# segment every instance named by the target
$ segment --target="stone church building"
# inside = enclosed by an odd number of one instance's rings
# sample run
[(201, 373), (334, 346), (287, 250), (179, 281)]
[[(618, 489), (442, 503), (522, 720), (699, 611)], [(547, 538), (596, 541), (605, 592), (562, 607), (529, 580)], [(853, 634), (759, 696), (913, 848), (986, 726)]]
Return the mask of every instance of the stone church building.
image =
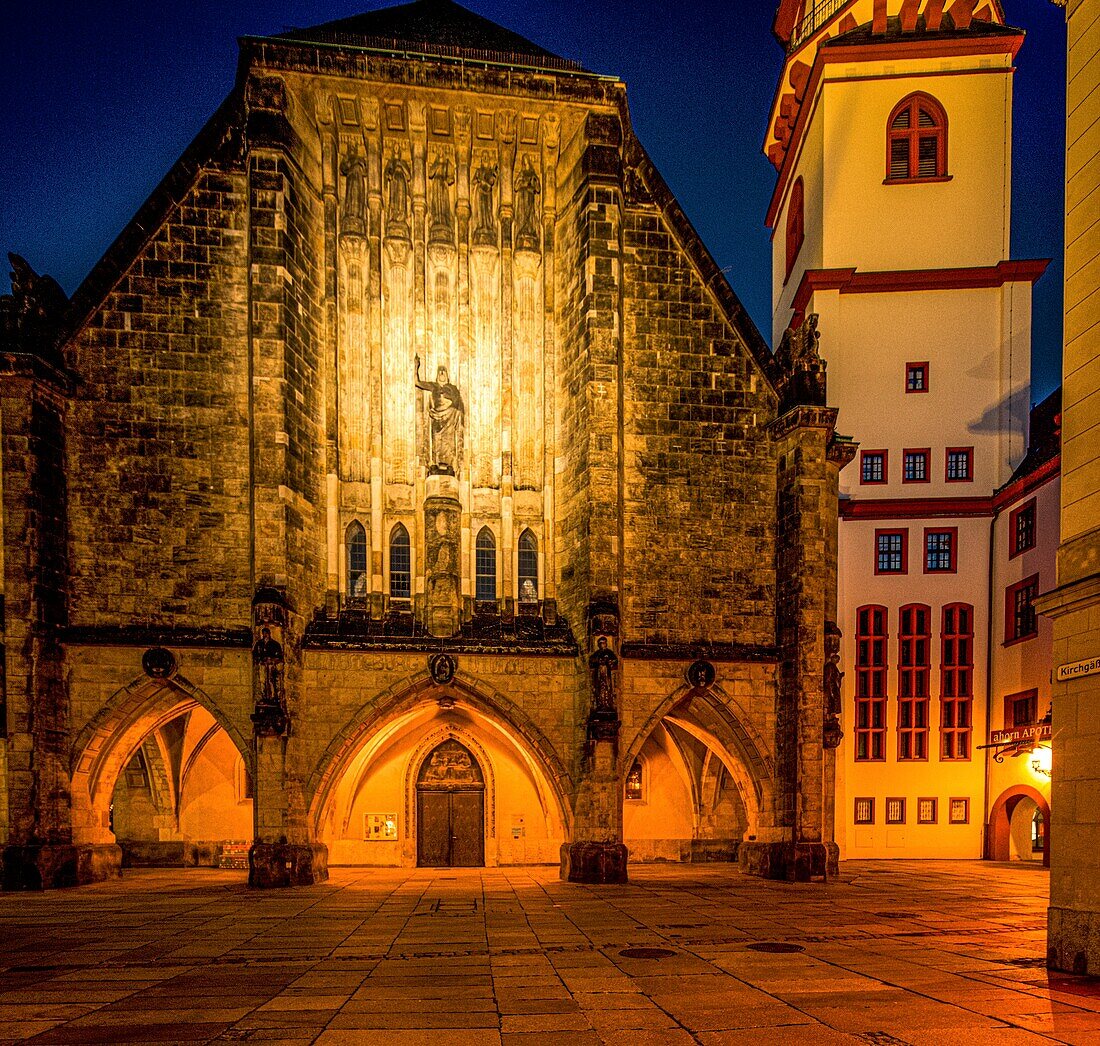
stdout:
[(71, 299), (18, 258), (0, 319), (4, 743), (0, 771), (4, 887), (37, 888), (93, 881), (130, 864), (246, 864), (255, 887), (320, 882), (329, 864), (463, 866), (558, 862), (570, 881), (623, 881), (630, 861), (734, 859), (756, 874), (805, 880), (836, 868), (832, 798), (839, 690), (835, 594), (837, 480), (854, 447), (835, 436), (813, 316), (772, 355), (632, 131), (623, 82), (592, 73), (446, 0), (422, 0), (313, 28), (242, 40), (238, 79), (228, 97)]

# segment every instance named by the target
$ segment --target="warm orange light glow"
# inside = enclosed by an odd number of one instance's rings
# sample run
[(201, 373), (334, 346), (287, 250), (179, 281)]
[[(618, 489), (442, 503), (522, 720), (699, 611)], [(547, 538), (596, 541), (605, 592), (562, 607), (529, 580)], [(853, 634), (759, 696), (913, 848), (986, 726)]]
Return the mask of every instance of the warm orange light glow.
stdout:
[(1052, 765), (1052, 754), (1049, 746), (1039, 746), (1031, 753), (1031, 768), (1034, 773), (1047, 777), (1051, 777)]

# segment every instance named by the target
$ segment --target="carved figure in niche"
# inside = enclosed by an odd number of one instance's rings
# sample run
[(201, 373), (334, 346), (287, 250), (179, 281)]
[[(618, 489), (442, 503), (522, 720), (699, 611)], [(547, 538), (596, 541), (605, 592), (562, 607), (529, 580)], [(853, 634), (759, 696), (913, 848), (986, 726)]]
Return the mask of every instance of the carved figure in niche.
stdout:
[(443, 365), (438, 368), (436, 381), (423, 381), (420, 377), (420, 357), (415, 355), (415, 382), (417, 388), (430, 393), (428, 408), (431, 438), (431, 463), (429, 471), (434, 474), (457, 475), (460, 468), (464, 436), (465, 408), (460, 392), (454, 384), (450, 383), (447, 369)]
[(610, 716), (616, 715), (615, 673), (618, 663), (618, 659), (614, 652), (608, 648), (607, 637), (600, 636), (597, 642), (597, 649), (588, 660), (592, 675), (593, 697), (593, 713), (597, 715)]
[(429, 173), (430, 186), (429, 197), (430, 230), (429, 239), (434, 241), (453, 242), (453, 224), (451, 211), (449, 187), (455, 182), (449, 159), (445, 154), (439, 154), (432, 163)]
[(524, 154), (521, 169), (515, 176), (516, 218), (516, 231), (515, 244), (517, 249), (539, 250), (540, 243), (539, 226), (536, 203), (536, 198), (541, 192), (541, 179), (532, 164), (530, 155)]
[(841, 631), (833, 622), (828, 622), (825, 627), (824, 641), (825, 663), (823, 673), (823, 686), (825, 698), (825, 709), (828, 714), (839, 716), (841, 709), (841, 690), (844, 673), (839, 670)]
[(260, 639), (253, 646), (253, 662), (260, 667), (262, 674), (260, 704), (279, 707), (283, 706), (283, 668), (284, 660), (283, 649), (280, 643), (272, 637), (269, 627), (262, 627)]
[(408, 190), (411, 174), (408, 164), (397, 155), (390, 159), (385, 168), (384, 175), (387, 192), (387, 217), (386, 232), (388, 236), (405, 239), (409, 238), (408, 213)]
[(343, 206), (341, 214), (341, 233), (365, 236), (367, 231), (367, 193), (366, 188), (367, 166), (366, 159), (357, 152), (353, 152), (344, 159), (340, 169), (345, 178), (345, 188)]
[(710, 662), (700, 659), (692, 663), (687, 670), (687, 678), (692, 687), (698, 689), (706, 689), (714, 682), (716, 675), (714, 667)]
[(488, 150), (482, 150), (480, 164), (473, 174), (475, 225), (473, 235), (474, 243), (495, 244), (497, 239), (496, 225), (493, 204), (493, 194), (498, 175), (497, 167), (491, 163), (492, 156)]

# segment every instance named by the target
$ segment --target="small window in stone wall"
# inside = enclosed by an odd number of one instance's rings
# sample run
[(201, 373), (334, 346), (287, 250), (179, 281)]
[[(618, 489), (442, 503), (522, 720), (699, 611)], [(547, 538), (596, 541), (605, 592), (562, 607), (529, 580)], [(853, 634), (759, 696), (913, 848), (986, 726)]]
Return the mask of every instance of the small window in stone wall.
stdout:
[(475, 600), (480, 601), (491, 601), (496, 599), (497, 566), (496, 559), (496, 544), (494, 536), (488, 527), (483, 527), (477, 537), (475, 551)]
[(252, 775), (245, 763), (243, 757), (238, 755), (235, 766), (235, 773), (236, 795), (237, 802), (248, 802), (254, 800), (254, 784)]
[(355, 521), (348, 526), (346, 533), (347, 571), (347, 593), (350, 598), (364, 598), (368, 593), (367, 551), (367, 543), (365, 529), (359, 522)]
[(148, 774), (145, 759), (143, 752), (139, 748), (125, 767), (125, 782), (128, 789), (136, 791), (147, 790), (149, 786)]
[(401, 600), (409, 600), (411, 596), (411, 547), (408, 533), (403, 525), (399, 524), (392, 531), (390, 541), (390, 570), (389, 589), (391, 598)]
[(520, 602), (530, 602), (537, 601), (539, 594), (538, 559), (538, 547), (537, 540), (531, 530), (527, 529), (521, 534), (518, 545), (518, 594)]
[(633, 763), (626, 779), (625, 798), (629, 801), (643, 801), (643, 768), (640, 760), (636, 759)]

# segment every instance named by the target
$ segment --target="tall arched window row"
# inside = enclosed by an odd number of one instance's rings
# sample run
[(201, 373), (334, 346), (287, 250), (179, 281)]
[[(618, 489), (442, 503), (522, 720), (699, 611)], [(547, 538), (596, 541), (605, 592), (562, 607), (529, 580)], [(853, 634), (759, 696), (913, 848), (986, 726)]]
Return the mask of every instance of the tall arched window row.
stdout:
[(391, 532), (389, 547), (389, 565), (390, 569), (389, 590), (391, 599), (411, 600), (411, 549), (409, 536), (405, 527), (399, 523)]
[(793, 268), (804, 240), (804, 183), (800, 176), (793, 185), (788, 206), (785, 245), (786, 249), (785, 268), (785, 279), (789, 277)]
[(369, 581), (367, 566), (367, 541), (364, 527), (358, 521), (353, 521), (347, 528), (345, 538), (347, 561), (347, 593), (350, 598), (363, 598), (368, 595)]
[(856, 697), (855, 736), (857, 761), (885, 759), (887, 646), (887, 610), (884, 606), (870, 605), (858, 608), (856, 614)]
[(539, 593), (538, 560), (538, 544), (534, 534), (527, 528), (521, 535), (518, 544), (518, 591), (520, 601), (534, 601), (538, 599)]
[(973, 697), (974, 631), (974, 607), (964, 603), (953, 603), (944, 607), (942, 613), (941, 652), (941, 759), (970, 759)]
[(928, 757), (930, 651), (931, 641), (931, 609), (927, 605), (912, 604), (900, 608), (899, 652), (899, 707), (898, 730), (899, 739), (898, 760), (922, 760)]
[(905, 97), (890, 114), (887, 130), (887, 182), (893, 182), (943, 178), (947, 177), (947, 117), (942, 105), (930, 96), (919, 92)]
[(497, 567), (497, 550), (494, 535), (488, 527), (483, 527), (477, 536), (475, 548), (475, 600), (480, 601), (491, 601), (496, 599)]

